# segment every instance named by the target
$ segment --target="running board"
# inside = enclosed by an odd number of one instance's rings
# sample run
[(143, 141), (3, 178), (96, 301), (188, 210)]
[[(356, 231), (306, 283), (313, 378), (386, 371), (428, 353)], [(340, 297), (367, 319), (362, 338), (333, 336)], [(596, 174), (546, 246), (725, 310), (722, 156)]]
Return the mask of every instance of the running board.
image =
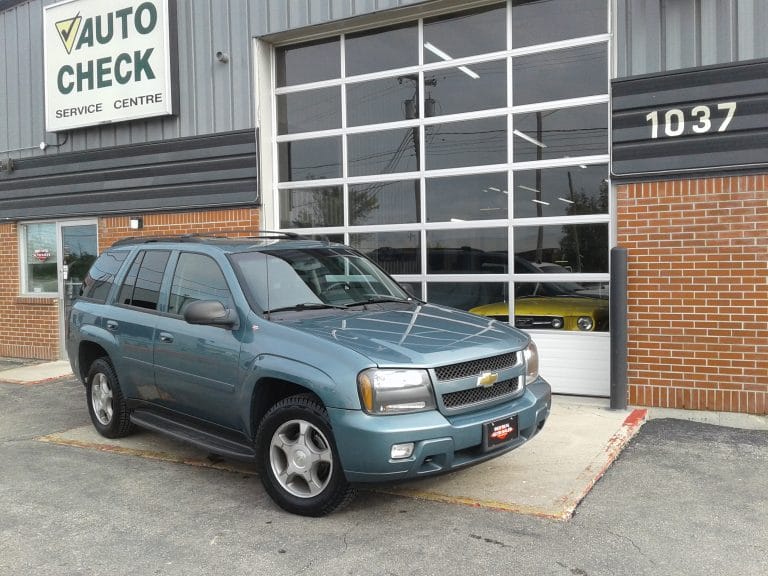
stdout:
[(187, 442), (212, 453), (228, 458), (246, 461), (255, 461), (255, 449), (247, 443), (222, 437), (157, 414), (139, 409), (130, 414), (131, 422), (142, 428), (158, 432), (179, 440)]

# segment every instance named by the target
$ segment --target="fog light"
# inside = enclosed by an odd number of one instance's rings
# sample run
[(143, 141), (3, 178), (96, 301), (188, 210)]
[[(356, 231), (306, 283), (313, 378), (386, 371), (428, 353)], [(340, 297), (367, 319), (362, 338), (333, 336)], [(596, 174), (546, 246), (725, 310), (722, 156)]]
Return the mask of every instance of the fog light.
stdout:
[(592, 318), (587, 316), (580, 316), (577, 321), (578, 328), (583, 331), (591, 331), (594, 325)]
[(551, 324), (552, 328), (557, 329), (561, 329), (563, 326), (563, 320), (560, 318), (556, 318), (552, 319)]
[(391, 459), (402, 459), (411, 457), (413, 453), (414, 449), (414, 442), (409, 443), (397, 444), (392, 445), (391, 450)]

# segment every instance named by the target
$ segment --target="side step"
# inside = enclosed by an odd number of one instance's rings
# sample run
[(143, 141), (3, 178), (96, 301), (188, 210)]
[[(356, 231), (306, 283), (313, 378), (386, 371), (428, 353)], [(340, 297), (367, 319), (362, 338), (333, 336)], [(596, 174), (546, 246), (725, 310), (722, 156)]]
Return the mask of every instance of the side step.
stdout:
[(255, 452), (253, 447), (247, 443), (223, 437), (158, 414), (144, 410), (138, 409), (130, 414), (130, 421), (142, 428), (156, 431), (181, 441), (187, 442), (212, 453), (228, 458), (246, 461), (255, 461)]

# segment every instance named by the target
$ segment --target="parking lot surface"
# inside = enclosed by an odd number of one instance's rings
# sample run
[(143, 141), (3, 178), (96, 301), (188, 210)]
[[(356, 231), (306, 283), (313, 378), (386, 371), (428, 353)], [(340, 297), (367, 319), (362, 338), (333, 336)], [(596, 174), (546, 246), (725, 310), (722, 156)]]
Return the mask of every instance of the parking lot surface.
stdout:
[[(645, 424), (567, 521), (559, 521), (507, 511), (364, 491), (350, 507), (323, 519), (309, 519), (286, 514), (270, 502), (254, 475), (39, 441), (41, 437), (77, 429), (89, 424), (82, 385), (69, 377), (37, 385), (0, 384), (0, 575), (257, 574), (523, 574), (593, 575), (604, 574), (765, 574), (765, 559), (768, 555), (768, 500), (768, 433), (678, 420), (656, 419)], [(519, 489), (510, 481), (509, 491)]]

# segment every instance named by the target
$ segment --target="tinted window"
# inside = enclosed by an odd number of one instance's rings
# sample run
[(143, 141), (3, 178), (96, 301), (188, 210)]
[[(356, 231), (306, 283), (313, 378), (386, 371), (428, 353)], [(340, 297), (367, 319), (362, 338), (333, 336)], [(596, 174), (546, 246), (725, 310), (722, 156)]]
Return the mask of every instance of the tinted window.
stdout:
[(120, 291), (119, 303), (152, 310), (156, 310), (158, 305), (160, 289), (164, 272), (169, 256), (169, 251), (147, 251), (139, 254), (133, 264)]
[(418, 64), (418, 30), (416, 25), (411, 24), (405, 27), (388, 29), (347, 36), (345, 49), (346, 63), (346, 75), (349, 76), (410, 66)]
[(105, 301), (114, 282), (114, 278), (129, 252), (122, 250), (104, 252), (95, 262), (89, 271), (83, 283), (83, 297), (93, 299), (101, 302)]
[(190, 253), (182, 253), (179, 258), (172, 282), (168, 313), (182, 315), (186, 307), (193, 302), (201, 300), (215, 300), (221, 302), (224, 306), (229, 308), (233, 307), (232, 298), (227, 283), (221, 270), (214, 260), (206, 255)]

